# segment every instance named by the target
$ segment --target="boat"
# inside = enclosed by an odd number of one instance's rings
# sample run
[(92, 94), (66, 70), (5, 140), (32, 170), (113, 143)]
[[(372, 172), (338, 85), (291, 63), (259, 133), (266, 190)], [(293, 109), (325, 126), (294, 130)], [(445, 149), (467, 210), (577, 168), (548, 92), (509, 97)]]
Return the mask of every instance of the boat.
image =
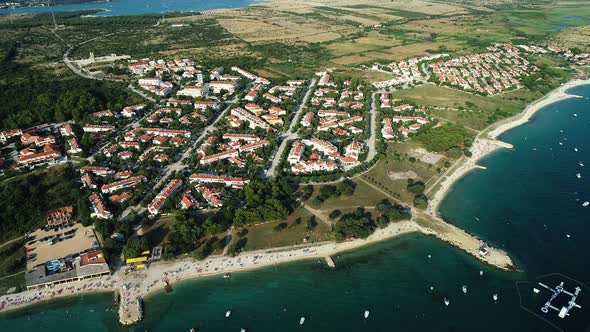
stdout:
[(434, 289), (434, 287), (432, 286), (430, 286), (430, 290), (433, 291)]
[(364, 313), (364, 318), (367, 319), (368, 318), (370, 313), (369, 310), (365, 310)]
[(479, 276), (483, 276), (484, 273), (483, 270), (480, 270), (479, 274), (481, 275)]
[(228, 318), (231, 314), (231, 310), (227, 310), (225, 314), (225, 317)]
[(223, 275), (223, 278), (230, 278), (231, 277), (230, 273), (227, 273)]
[(561, 142), (559, 142), (559, 145), (563, 145), (563, 143)]
[(192, 328), (188, 331), (193, 332), (195, 332), (195, 330), (196, 329)]
[(570, 234), (566, 234), (566, 237), (569, 238), (572, 236)]
[(584, 165), (580, 160), (579, 165), (579, 166), (584, 167)]
[(584, 207), (588, 207), (586, 206), (590, 205), (590, 202), (589, 201), (585, 201), (582, 205)]
[(577, 114), (575, 113), (572, 115), (575, 117), (577, 117)]
[(448, 306), (450, 304), (450, 300), (449, 299), (445, 297), (444, 300), (445, 305)]
[(576, 152), (578, 152), (578, 149), (576, 148), (572, 149)]
[(303, 325), (305, 321), (305, 317), (301, 317), (299, 323), (301, 325)]
[(464, 294), (467, 294), (467, 287), (468, 286), (464, 285), (462, 286), (462, 290)]
[(493, 296), (493, 300), (496, 301), (498, 300), (498, 296), (497, 293), (494, 293)]
[(581, 178), (581, 174), (579, 173), (577, 173), (576, 176), (579, 180)]
[(246, 332), (246, 329), (245, 328), (241, 328), (240, 331), (241, 332)]

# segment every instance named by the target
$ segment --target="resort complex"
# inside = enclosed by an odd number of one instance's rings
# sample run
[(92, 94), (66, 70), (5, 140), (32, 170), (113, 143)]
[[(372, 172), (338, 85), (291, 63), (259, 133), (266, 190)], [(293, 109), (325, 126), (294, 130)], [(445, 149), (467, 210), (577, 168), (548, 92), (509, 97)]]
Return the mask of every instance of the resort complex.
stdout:
[[(498, 228), (508, 229), (500, 240), (486, 234), (490, 219), (472, 212), (484, 206), (471, 197), (438, 212), (441, 204), (460, 179), (475, 169), (479, 174), (495, 165), (481, 160), (496, 150), (501, 157), (530, 151), (526, 161), (546, 165), (541, 156), (549, 150), (554, 161), (575, 160), (572, 184), (562, 183), (569, 200), (564, 219), (590, 205), (580, 181), (584, 181), (584, 147), (575, 144), (578, 131), (564, 129), (570, 122), (538, 122), (547, 127), (560, 124), (558, 148), (535, 142), (535, 135), (507, 139), (501, 134), (526, 123), (540, 110), (563, 100), (578, 108), (567, 120), (587, 124), (581, 115), (588, 99), (583, 90), (590, 74), (590, 33), (570, 3), (519, 1), (381, 1), (358, 0), (309, 2), (274, 0), (240, 8), (192, 12), (192, 4), (174, 4), (183, 10), (144, 8), (136, 15), (121, 17), (117, 8), (128, 0), (101, 4), (101, 9), (67, 1), (47, 5), (28, 0), (14, 3), (0, 3), (0, 29), (6, 30), (0, 48), (0, 199), (0, 312), (63, 296), (94, 292), (112, 292), (120, 324), (129, 326), (144, 320), (144, 297), (161, 288), (168, 293), (182, 280), (218, 274), (229, 282), (235, 272), (311, 258), (340, 274), (340, 253), (396, 237), (406, 242), (380, 254), (407, 264), (405, 252), (417, 252), (408, 242), (437, 239), (461, 250), (447, 254), (426, 247), (420, 254), (431, 267), (405, 266), (400, 275), (410, 269), (443, 309), (451, 305), (451, 292), (423, 271), (448, 264), (459, 269), (476, 266), (479, 286), (490, 288), (479, 262), (504, 273), (527, 270), (519, 264), (530, 258), (508, 251), (515, 247), (511, 237), (523, 229), (511, 223), (521, 212), (491, 214)], [(554, 287), (538, 282), (550, 298), (541, 308), (565, 320), (583, 308), (584, 285), (564, 279)], [(574, 239), (573, 223), (551, 224), (543, 220), (544, 231)], [(548, 240), (531, 229), (531, 244), (558, 243)], [(343, 297), (346, 301), (364, 294), (351, 289)], [(364, 327), (370, 330), (369, 309), (363, 309)], [(504, 300), (495, 289), (489, 295), (494, 304)], [(555, 305), (564, 294), (572, 298), (570, 305)], [(541, 24), (537, 14), (549, 17), (552, 10), (556, 16)], [(49, 11), (71, 5), (80, 11)], [(514, 193), (527, 186), (512, 182)], [(414, 315), (421, 322), (431, 312)], [(355, 284), (354, 272), (344, 279)], [(492, 191), (501, 202), (505, 193)], [(467, 300), (468, 286), (459, 287)], [(328, 271), (324, 266), (310, 274)], [(574, 155), (562, 156), (563, 148)], [(531, 308), (540, 306), (533, 297)]]

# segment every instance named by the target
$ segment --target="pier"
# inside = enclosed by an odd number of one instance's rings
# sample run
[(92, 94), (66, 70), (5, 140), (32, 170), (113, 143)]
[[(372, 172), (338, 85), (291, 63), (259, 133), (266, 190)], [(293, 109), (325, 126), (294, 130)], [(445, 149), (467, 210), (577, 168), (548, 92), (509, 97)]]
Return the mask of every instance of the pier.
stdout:
[(119, 314), (119, 320), (121, 324), (125, 326), (129, 326), (137, 323), (142, 320), (143, 316), (143, 311), (141, 298), (133, 296), (125, 289), (125, 285), (119, 290), (120, 298), (120, 303), (118, 312)]
[(329, 267), (334, 268), (336, 267), (334, 262), (332, 258), (330, 256), (326, 256), (325, 258), (326, 262)]

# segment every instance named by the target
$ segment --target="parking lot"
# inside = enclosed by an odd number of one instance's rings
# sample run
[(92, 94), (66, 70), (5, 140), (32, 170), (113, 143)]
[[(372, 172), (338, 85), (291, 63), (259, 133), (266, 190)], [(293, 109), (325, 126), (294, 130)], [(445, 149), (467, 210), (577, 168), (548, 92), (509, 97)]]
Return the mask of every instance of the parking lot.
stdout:
[(29, 240), (26, 245), (28, 259), (27, 262), (27, 269), (30, 269), (38, 265), (54, 259), (59, 259), (69, 255), (73, 255), (86, 250), (97, 244), (97, 240), (92, 226), (85, 227), (80, 224), (76, 224), (71, 227), (66, 227), (59, 230), (52, 230), (47, 231), (40, 229), (29, 235)]

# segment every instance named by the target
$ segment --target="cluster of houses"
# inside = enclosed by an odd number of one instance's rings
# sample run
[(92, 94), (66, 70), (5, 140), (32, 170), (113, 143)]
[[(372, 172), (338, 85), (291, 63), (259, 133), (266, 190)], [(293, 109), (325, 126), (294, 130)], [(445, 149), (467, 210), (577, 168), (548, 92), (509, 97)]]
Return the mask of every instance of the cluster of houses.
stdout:
[(393, 112), (393, 117), (385, 116), (383, 119), (381, 133), (382, 137), (386, 140), (392, 140), (397, 139), (402, 140), (415, 133), (430, 122), (424, 109), (415, 107), (408, 104), (402, 104), (400, 100), (391, 98), (390, 94), (386, 93), (380, 94), (380, 109), (383, 114), (389, 115)]
[(536, 66), (530, 64), (529, 61), (522, 57), (518, 49), (510, 44), (504, 44), (497, 46), (491, 46), (487, 48), (488, 52), (452, 58), (444, 61), (440, 60), (429, 65), (435, 78), (439, 84), (447, 84), (454, 87), (459, 87), (465, 90), (479, 93), (485, 95), (494, 95), (512, 89), (517, 89), (522, 87), (520, 79), (533, 73), (539, 70)]
[(578, 65), (582, 66), (590, 64), (590, 52), (585, 52), (575, 53), (570, 49), (565, 47), (547, 46), (546, 47), (535, 45), (517, 45), (518, 48), (524, 52), (534, 54), (546, 55), (547, 54), (553, 54), (560, 55)]
[(394, 77), (388, 80), (380, 81), (373, 83), (373, 86), (378, 89), (381, 89), (413, 83), (424, 78), (425, 76), (420, 67), (422, 64), (447, 57), (450, 55), (442, 53), (443, 54), (435, 54), (419, 57), (415, 57), (397, 62), (392, 62), (388, 64), (384, 65), (377, 63), (372, 66), (371, 70), (391, 73)]
[(301, 174), (309, 174), (317, 172), (331, 172), (349, 169), (361, 163), (362, 156), (366, 149), (365, 143), (366, 137), (365, 128), (367, 115), (366, 94), (365, 88), (361, 85), (356, 86), (349, 80), (339, 83), (334, 81), (330, 73), (326, 71), (315, 73), (319, 77), (318, 82), (308, 106), (308, 111), (304, 113), (299, 121), (299, 132), (302, 139), (292, 142), (287, 157), (290, 172), (296, 175)]

